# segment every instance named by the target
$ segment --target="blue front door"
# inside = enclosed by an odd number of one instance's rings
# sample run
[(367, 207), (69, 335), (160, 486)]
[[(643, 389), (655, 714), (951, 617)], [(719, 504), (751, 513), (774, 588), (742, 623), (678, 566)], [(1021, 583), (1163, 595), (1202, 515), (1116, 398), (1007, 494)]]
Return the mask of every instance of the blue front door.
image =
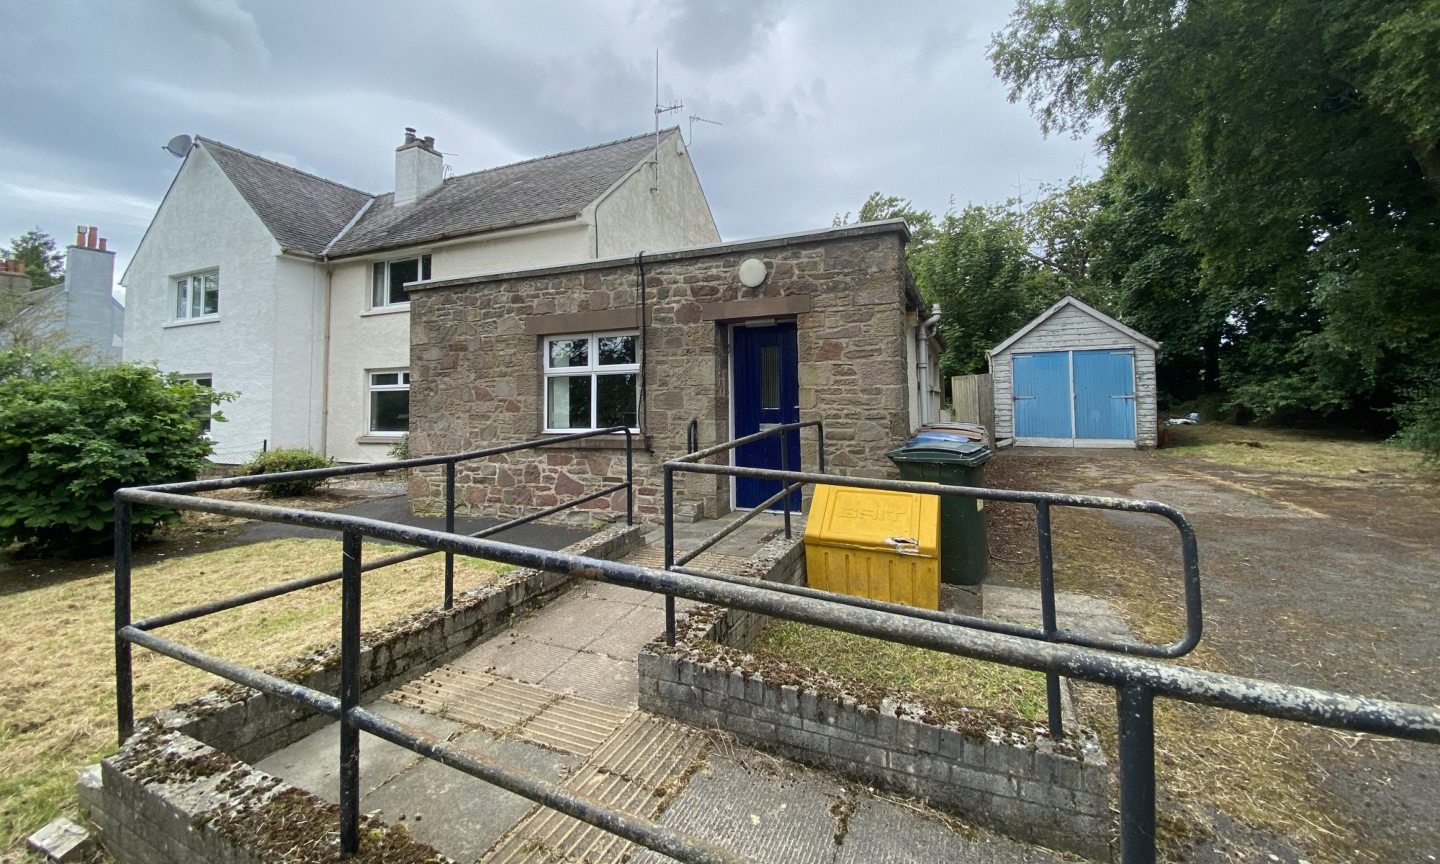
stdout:
[(1073, 351), (1076, 439), (1116, 439), (1133, 440), (1135, 436), (1135, 402), (1133, 352), (1128, 350)]
[[(760, 327), (736, 326), (733, 330), (732, 358), (733, 394), (732, 411), (735, 437), (743, 437), (774, 425), (798, 422), (798, 359), (796, 326), (793, 322)], [(801, 470), (799, 434), (798, 430), (741, 446), (734, 451), (735, 465), (780, 469), (782, 440), (787, 449), (789, 470)], [(735, 493), (737, 509), (754, 507), (781, 490), (780, 481), (736, 477)], [(799, 491), (792, 495), (791, 507), (800, 508)]]
[(1068, 351), (1028, 354), (1017, 354), (1012, 357), (1015, 436), (1022, 438), (1069, 439), (1073, 437), (1070, 384), (1070, 357)]

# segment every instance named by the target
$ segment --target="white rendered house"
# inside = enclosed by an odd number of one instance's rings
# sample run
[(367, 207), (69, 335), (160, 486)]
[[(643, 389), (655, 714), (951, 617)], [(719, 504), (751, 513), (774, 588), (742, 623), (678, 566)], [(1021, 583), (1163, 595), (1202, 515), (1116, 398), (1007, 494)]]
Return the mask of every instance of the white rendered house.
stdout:
[(449, 178), (433, 141), (408, 131), (396, 154), (395, 192), (371, 195), (205, 138), (196, 138), (121, 281), (126, 288), (124, 356), (204, 381), (239, 396), (222, 408), (227, 422), (212, 425), (218, 463), (242, 463), (263, 447), (310, 447), (343, 462), (381, 461), (408, 427), (409, 303), (405, 285), (716, 242), (718, 231), (678, 129), (650, 134)]

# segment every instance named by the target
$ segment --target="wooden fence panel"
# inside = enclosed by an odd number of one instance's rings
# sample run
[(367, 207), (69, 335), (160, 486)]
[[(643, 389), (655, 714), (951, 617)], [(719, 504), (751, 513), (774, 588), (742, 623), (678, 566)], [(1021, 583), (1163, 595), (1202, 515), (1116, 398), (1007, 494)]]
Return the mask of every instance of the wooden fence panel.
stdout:
[(958, 422), (978, 423), (988, 430), (993, 445), (995, 417), (993, 381), (991, 373), (963, 376), (955, 376), (951, 378), (951, 386), (953, 410), (953, 419)]

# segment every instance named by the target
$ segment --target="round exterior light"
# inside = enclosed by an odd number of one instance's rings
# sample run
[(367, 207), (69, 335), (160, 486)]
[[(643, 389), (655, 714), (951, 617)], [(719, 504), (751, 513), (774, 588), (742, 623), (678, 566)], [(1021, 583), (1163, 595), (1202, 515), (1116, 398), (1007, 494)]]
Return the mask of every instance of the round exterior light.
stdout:
[(739, 267), (738, 276), (741, 283), (748, 288), (755, 288), (762, 284), (769, 274), (763, 262), (755, 258), (750, 258), (742, 262)]

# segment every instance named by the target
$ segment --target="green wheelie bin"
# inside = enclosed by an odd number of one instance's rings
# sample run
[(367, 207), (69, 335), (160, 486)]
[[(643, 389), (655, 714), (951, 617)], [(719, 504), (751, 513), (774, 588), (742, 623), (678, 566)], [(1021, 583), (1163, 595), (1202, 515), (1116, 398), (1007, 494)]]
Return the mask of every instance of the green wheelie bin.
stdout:
[[(886, 454), (897, 466), (903, 480), (940, 483), (946, 485), (976, 487), (984, 487), (984, 467), (994, 454), (988, 444), (959, 437), (943, 438), (928, 435), (914, 439), (900, 448)], [(940, 567), (942, 583), (976, 585), (984, 579), (988, 570), (988, 548), (984, 500), (954, 496), (942, 496), (940, 514)]]

